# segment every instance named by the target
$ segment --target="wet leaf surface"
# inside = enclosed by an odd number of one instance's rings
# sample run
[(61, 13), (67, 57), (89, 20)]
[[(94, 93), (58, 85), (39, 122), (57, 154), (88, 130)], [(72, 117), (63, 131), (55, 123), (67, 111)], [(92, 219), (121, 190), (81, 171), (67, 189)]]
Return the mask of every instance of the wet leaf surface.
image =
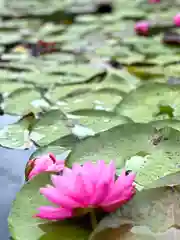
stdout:
[(98, 239), (130, 239), (134, 240), (145, 239), (151, 240), (172, 239), (179, 239), (179, 220), (180, 216), (179, 211), (180, 207), (179, 202), (180, 194), (179, 189), (179, 185), (173, 188), (169, 187), (165, 187), (148, 190), (145, 190), (137, 194), (133, 200), (128, 204), (116, 212), (107, 217), (102, 220), (97, 228), (92, 235), (90, 239), (93, 240)]

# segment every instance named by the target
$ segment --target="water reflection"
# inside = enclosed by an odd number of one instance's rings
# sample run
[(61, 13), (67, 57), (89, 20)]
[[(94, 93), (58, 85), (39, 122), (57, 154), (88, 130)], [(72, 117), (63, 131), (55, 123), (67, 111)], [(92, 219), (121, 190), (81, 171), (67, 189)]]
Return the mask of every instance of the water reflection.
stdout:
[[(33, 150), (16, 150), (8, 149), (0, 147), (0, 239), (4, 240), (8, 240), (9, 238), (8, 228), (7, 221), (8, 216), (11, 206), (12, 201), (15, 197), (16, 193), (20, 188), (22, 185), (24, 181), (24, 169), (27, 161), (30, 155), (31, 153), (32, 155)], [(0, 128), (8, 124), (15, 123), (18, 119), (18, 117), (5, 115), (4, 116), (0, 116)]]

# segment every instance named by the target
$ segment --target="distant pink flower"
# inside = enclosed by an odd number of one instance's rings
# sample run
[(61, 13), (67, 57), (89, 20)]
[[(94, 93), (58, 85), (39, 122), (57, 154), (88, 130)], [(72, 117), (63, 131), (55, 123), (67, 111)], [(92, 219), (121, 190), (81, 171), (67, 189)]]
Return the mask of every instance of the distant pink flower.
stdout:
[(26, 176), (29, 181), (30, 180), (35, 176), (40, 173), (45, 172), (59, 172), (64, 169), (64, 160), (57, 160), (53, 154), (51, 153), (47, 154), (49, 155), (44, 155), (44, 156), (33, 159), (28, 162), (27, 167), (28, 171), (27, 169)]
[(158, 3), (162, 0), (149, 0), (149, 3)]
[(176, 16), (175, 14), (173, 21), (176, 26), (180, 27), (180, 14), (179, 12)]
[(107, 212), (112, 212), (131, 199), (135, 193), (135, 183), (134, 185), (135, 174), (131, 173), (127, 176), (124, 170), (119, 177), (115, 181), (115, 171), (116, 171), (113, 161), (108, 166), (102, 160), (95, 164), (90, 162), (86, 162), (83, 166), (75, 163), (71, 169), (65, 168), (62, 175), (56, 175), (52, 176), (52, 182), (54, 186), (47, 185), (49, 186), (40, 189), (40, 193), (44, 195), (48, 200), (58, 207), (48, 206), (42, 206), (38, 209), (39, 213), (34, 216), (44, 219), (53, 220), (60, 220), (76, 216), (76, 213), (82, 209), (87, 210), (86, 213), (91, 209), (96, 208), (100, 208)]
[(148, 21), (140, 21), (136, 23), (134, 28), (137, 34), (147, 36), (149, 32), (149, 29), (150, 25)]

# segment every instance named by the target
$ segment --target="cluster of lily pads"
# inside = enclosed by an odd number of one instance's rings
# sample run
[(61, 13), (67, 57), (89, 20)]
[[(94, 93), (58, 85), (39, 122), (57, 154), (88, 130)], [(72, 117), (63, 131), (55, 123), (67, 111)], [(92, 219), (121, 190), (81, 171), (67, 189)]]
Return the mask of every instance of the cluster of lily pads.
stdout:
[[(0, 65), (0, 100), (1, 118), (8, 117), (10, 124), (0, 129), (0, 146), (15, 149), (35, 149), (28, 162), (25, 171), (26, 181), (13, 203), (8, 222), (12, 240), (72, 240), (159, 239), (179, 239), (179, 193), (180, 175), (179, 171), (180, 153), (180, 100), (179, 27), (177, 11), (180, 5), (178, 1), (171, 1), (121, 0), (114, 1), (115, 6), (98, 6), (92, 2), (82, 2), (75, 5), (70, 1), (18, 1), (10, 0), (0, 10), (2, 18), (0, 25), (1, 38), (0, 43), (1, 60)], [(154, 21), (151, 33), (138, 35), (137, 23), (144, 20), (149, 23)], [(177, 21), (171, 21), (177, 15)]]

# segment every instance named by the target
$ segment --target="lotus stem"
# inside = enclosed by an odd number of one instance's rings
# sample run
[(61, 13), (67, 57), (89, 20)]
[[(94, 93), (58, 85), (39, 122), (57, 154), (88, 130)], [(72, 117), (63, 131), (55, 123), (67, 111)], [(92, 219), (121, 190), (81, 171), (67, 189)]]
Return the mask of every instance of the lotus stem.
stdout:
[(91, 223), (93, 231), (95, 229), (97, 225), (97, 221), (95, 211), (94, 209), (91, 209), (90, 214)]

